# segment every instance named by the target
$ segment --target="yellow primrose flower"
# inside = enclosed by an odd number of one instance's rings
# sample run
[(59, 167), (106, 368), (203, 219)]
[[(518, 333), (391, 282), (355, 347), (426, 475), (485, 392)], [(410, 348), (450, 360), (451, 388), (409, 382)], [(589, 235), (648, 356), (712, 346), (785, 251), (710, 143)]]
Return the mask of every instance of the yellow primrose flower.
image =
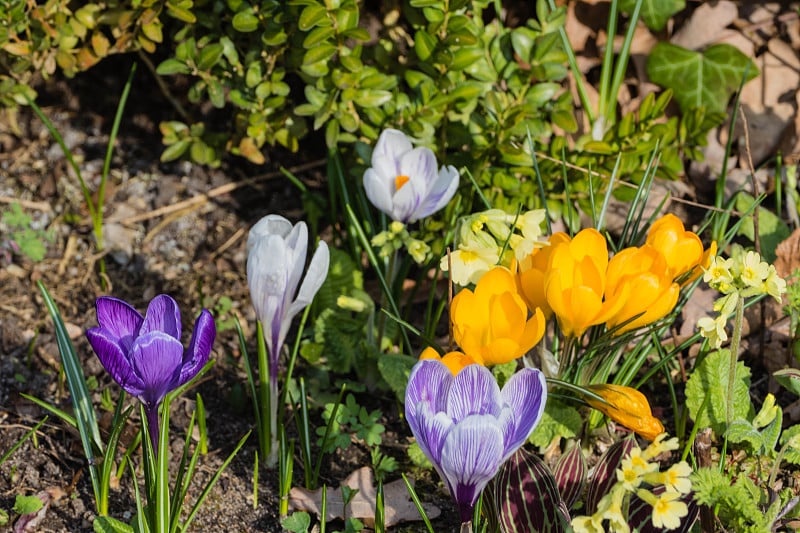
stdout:
[(605, 495), (604, 500), (607, 496), (609, 499), (608, 503), (604, 506), (602, 500), (599, 507), (606, 507), (602, 514), (602, 518), (609, 521), (609, 530), (619, 533), (629, 533), (630, 527), (622, 509), (624, 499), (626, 492), (622, 485), (615, 485), (611, 492)]
[(650, 491), (643, 488), (636, 492), (638, 497), (653, 507), (652, 516), (652, 524), (654, 528), (662, 528), (666, 530), (677, 529), (681, 524), (681, 518), (688, 516), (688, 506), (680, 499), (682, 495), (676, 492), (665, 491), (657, 496)]
[(671, 491), (683, 494), (688, 494), (691, 490), (692, 483), (689, 477), (693, 471), (690, 465), (686, 461), (682, 461), (671, 466), (667, 471), (660, 473), (654, 485), (663, 484), (667, 491)]
[(485, 247), (463, 246), (451, 253), (449, 257), (445, 255), (440, 262), (441, 271), (450, 271), (450, 278), (453, 283), (462, 287), (471, 284), (476, 284), (481, 277), (499, 262), (501, 248), (495, 245)]
[(606, 240), (597, 230), (590, 228), (581, 231), (569, 242), (556, 244), (552, 250), (544, 281), (546, 299), (558, 320), (559, 326), (565, 335), (579, 337), (591, 326), (605, 322), (619, 311), (627, 298), (627, 290), (620, 291), (610, 300), (603, 301), (606, 281), (606, 269), (608, 265), (608, 252)]
[(572, 519), (571, 525), (575, 533), (607, 533), (603, 525), (603, 521), (602, 516), (596, 515), (591, 516), (579, 516)]
[(519, 292), (531, 311), (540, 308), (548, 320), (553, 314), (545, 296), (544, 280), (548, 267), (551, 254), (555, 246), (561, 243), (569, 243), (571, 239), (565, 232), (557, 232), (550, 236), (548, 245), (535, 250), (517, 263), (517, 281)]
[(443, 363), (451, 372), (455, 376), (465, 367), (471, 364), (475, 364), (475, 361), (463, 353), (456, 351), (449, 352), (440, 357), (438, 353), (433, 347), (426, 347), (420, 355), (419, 360), (437, 360)]
[(620, 468), (616, 470), (617, 479), (625, 490), (631, 492), (636, 489), (647, 475), (658, 472), (658, 463), (651, 463), (642, 455), (642, 451), (638, 447), (634, 447), (629, 456), (622, 460), (620, 464)]
[(666, 214), (654, 222), (649, 230), (646, 243), (654, 247), (663, 254), (667, 262), (669, 274), (673, 279), (677, 278), (701, 264), (704, 258), (704, 252), (701, 240), (695, 233), (685, 230), (683, 222), (673, 214)]
[(450, 312), (454, 338), (463, 351), (477, 363), (484, 365), (490, 365), (506, 363), (523, 355), (542, 339), (545, 329), (545, 320), (542, 311), (537, 309), (532, 317), (528, 320), (528, 308), (518, 293), (514, 277), (510, 271), (503, 267), (494, 267), (481, 277), (476, 286), (474, 292), (468, 289), (461, 290), (453, 299)]
[(643, 452), (643, 457), (647, 460), (655, 458), (663, 453), (673, 451), (679, 449), (679, 443), (677, 437), (665, 440), (668, 435), (667, 433), (662, 433), (653, 440)]
[(650, 245), (626, 248), (615, 255), (609, 262), (606, 274), (606, 299), (615, 299), (616, 294), (625, 291), (625, 294), (635, 295), (635, 297), (626, 297), (621, 308), (607, 322), (607, 328), (613, 328), (627, 321), (630, 321), (614, 333), (621, 334), (648, 325), (665, 316), (674, 308), (679, 296), (680, 288), (669, 273), (663, 254)]
[(718, 350), (728, 338), (726, 330), (727, 317), (721, 315), (714, 318), (706, 316), (699, 318), (696, 325), (702, 337), (707, 338), (712, 345)]
[(650, 406), (645, 396), (637, 390), (630, 387), (612, 384), (595, 384), (584, 387), (604, 399), (606, 403), (597, 400), (591, 397), (586, 398), (587, 403), (621, 425), (636, 433), (649, 441), (653, 441), (657, 436), (664, 432), (664, 426), (657, 418), (653, 417)]

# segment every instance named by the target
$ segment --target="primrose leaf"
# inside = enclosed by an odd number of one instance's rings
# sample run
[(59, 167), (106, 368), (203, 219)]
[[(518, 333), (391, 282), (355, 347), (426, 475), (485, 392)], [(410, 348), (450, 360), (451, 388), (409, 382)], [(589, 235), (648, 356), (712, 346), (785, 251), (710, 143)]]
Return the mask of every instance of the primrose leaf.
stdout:
[(93, 522), (93, 530), (97, 533), (133, 533), (134, 529), (130, 525), (108, 516), (97, 516)]
[[(692, 418), (699, 427), (711, 427), (717, 434), (723, 434), (726, 428), (727, 389), (730, 351), (726, 349), (710, 353), (694, 370), (686, 385), (687, 407)], [(736, 369), (733, 399), (734, 411), (733, 415), (734, 419), (747, 419), (752, 407), (749, 395), (750, 381), (750, 370), (741, 362), (737, 362)]]
[(528, 440), (536, 446), (547, 446), (557, 436), (565, 438), (574, 437), (580, 430), (582, 423), (582, 418), (576, 409), (556, 400), (549, 399), (547, 403), (541, 420), (531, 435)]
[(712, 112), (724, 112), (731, 95), (738, 87), (743, 77), (749, 80), (759, 75), (758, 69), (750, 59), (733, 46), (726, 44), (713, 45), (701, 53), (660, 41), (652, 50), (647, 63), (647, 72), (652, 81), (666, 88), (673, 89), (675, 99), (683, 112), (700, 107)]
[(777, 382), (786, 389), (798, 396), (800, 396), (800, 370), (793, 368), (788, 368), (776, 371), (773, 375)]
[[(643, 0), (640, 13), (641, 18), (650, 29), (658, 31), (662, 29), (671, 16), (685, 8), (685, 0)], [(620, 3), (620, 9), (626, 13), (632, 13), (637, 0), (622, 0)]]
[(382, 377), (393, 391), (400, 402), (404, 402), (406, 385), (412, 368), (417, 361), (415, 358), (401, 354), (390, 354), (381, 354), (377, 361), (377, 367)]
[(729, 441), (735, 443), (741, 443), (746, 442), (750, 444), (756, 453), (760, 453), (764, 444), (763, 439), (760, 433), (749, 421), (740, 419), (732, 422), (725, 433)]

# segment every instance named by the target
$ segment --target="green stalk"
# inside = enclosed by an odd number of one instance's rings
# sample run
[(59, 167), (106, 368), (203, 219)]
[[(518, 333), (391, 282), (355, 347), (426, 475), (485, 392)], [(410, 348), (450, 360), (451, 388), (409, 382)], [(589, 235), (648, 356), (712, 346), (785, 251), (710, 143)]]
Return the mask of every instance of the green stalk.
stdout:
[(744, 300), (740, 294), (737, 299), (733, 330), (730, 349), (730, 360), (727, 393), (726, 420), (728, 426), (732, 424), (734, 413), (734, 407), (733, 402), (736, 368), (738, 357), (738, 353), (741, 337), (743, 320)]

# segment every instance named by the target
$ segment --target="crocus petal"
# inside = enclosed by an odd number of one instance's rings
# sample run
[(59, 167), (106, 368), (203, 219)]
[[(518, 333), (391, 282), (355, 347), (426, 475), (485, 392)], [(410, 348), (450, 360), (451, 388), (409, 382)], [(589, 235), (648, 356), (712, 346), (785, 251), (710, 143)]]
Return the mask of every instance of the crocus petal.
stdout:
[(287, 219), (279, 215), (274, 215), (270, 214), (263, 217), (252, 227), (248, 234), (247, 250), (248, 254), (259, 239), (270, 235), (276, 235), (283, 238), (291, 232), (293, 226)]
[(456, 424), (446, 436), (441, 458), (441, 467), (454, 498), (459, 504), (473, 506), (481, 492), (497, 472), (502, 463), (503, 447), (503, 437), (495, 417), (490, 415), (472, 415)]
[(431, 186), (422, 202), (412, 216), (413, 221), (424, 218), (434, 213), (442, 208), (451, 200), (458, 188), (459, 182), (459, 174), (454, 166), (448, 165), (441, 168), (437, 178)]
[(400, 160), (402, 155), (412, 150), (413, 146), (407, 136), (401, 131), (394, 129), (386, 129), (381, 134), (373, 150), (371, 158), (371, 166), (376, 169), (380, 176), (389, 180), (393, 181), (395, 177), (401, 174), (400, 169)]
[(170, 390), (176, 387), (177, 382), (183, 357), (183, 348), (180, 341), (162, 332), (154, 331), (136, 339), (130, 354), (131, 363), (134, 370), (144, 384), (144, 391), (139, 397), (143, 402), (151, 406), (158, 404)]
[(286, 263), (288, 267), (285, 271), (287, 277), (286, 284), (284, 291), (284, 309), (288, 309), (288, 307), (294, 297), (303, 274), (307, 254), (308, 244), (308, 232), (306, 224), (300, 220), (294, 227), (290, 233), (285, 239), (286, 259)]
[(105, 328), (91, 328), (86, 333), (87, 338), (101, 363), (106, 370), (119, 385), (127, 392), (135, 396), (141, 395), (144, 390), (144, 382), (135, 374), (130, 362), (126, 356), (126, 351), (112, 332)]
[(478, 364), (465, 367), (454, 379), (447, 394), (446, 409), (449, 416), (457, 422), (473, 414), (489, 414), (495, 417), (500, 414), (501, 397), (498, 385), (490, 370), (483, 366)]
[(161, 294), (151, 300), (143, 322), (139, 332), (139, 336), (155, 331), (163, 332), (172, 337), (180, 341), (181, 337), (181, 325), (180, 312), (176, 301), (168, 295)]
[(411, 371), (405, 395), (406, 415), (409, 419), (409, 406), (422, 401), (429, 401), (433, 412), (445, 411), (447, 394), (454, 377), (444, 364), (436, 360), (423, 360), (415, 364)]
[(324, 282), (328, 274), (330, 261), (330, 253), (327, 245), (324, 241), (320, 241), (307, 269), (305, 277), (303, 280), (296, 298), (291, 304), (287, 313), (287, 323), (301, 310), (310, 304)]
[(377, 208), (391, 217), (393, 207), (392, 200), (393, 189), (392, 182), (388, 179), (382, 178), (374, 169), (370, 168), (365, 173), (363, 180), (363, 185), (367, 196), (370, 202)]
[(392, 219), (405, 223), (412, 222), (411, 217), (418, 206), (424, 193), (425, 184), (415, 180), (410, 180), (395, 192), (392, 198), (392, 209), (390, 215)]
[(500, 394), (504, 404), (510, 407), (515, 417), (515, 427), (513, 435), (506, 439), (504, 445), (504, 460), (511, 456), (526, 440), (541, 419), (546, 402), (547, 394), (546, 381), (543, 373), (537, 369), (525, 368), (513, 375), (504, 386)]
[(414, 424), (409, 424), (421, 450), (437, 468), (441, 469), (442, 453), (445, 440), (454, 425), (452, 419), (444, 412), (433, 413), (430, 402), (422, 401), (412, 407), (412, 417), (408, 420), (414, 420)]
[(216, 335), (216, 329), (214, 320), (209, 310), (203, 309), (195, 322), (191, 339), (188, 347), (184, 354), (179, 380), (177, 386), (184, 384), (194, 377), (205, 365), (208, 360)]
[(138, 311), (126, 302), (116, 298), (103, 296), (96, 299), (96, 309), (98, 322), (102, 328), (106, 330), (110, 335), (118, 339), (124, 351), (128, 350), (133, 342), (133, 338), (138, 335), (142, 323), (145, 319)]

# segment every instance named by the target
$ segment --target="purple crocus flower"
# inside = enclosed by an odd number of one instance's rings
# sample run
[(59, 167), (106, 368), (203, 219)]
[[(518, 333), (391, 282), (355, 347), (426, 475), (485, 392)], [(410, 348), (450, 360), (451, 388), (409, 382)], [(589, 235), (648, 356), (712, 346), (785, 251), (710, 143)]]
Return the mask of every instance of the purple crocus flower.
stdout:
[(363, 183), (367, 196), (373, 205), (395, 220), (404, 223), (410, 223), (430, 215), (444, 207), (452, 198), (456, 191), (459, 183), (459, 174), (454, 166), (443, 166), (437, 171), (437, 162), (434, 154), (429, 148), (423, 147), (414, 148), (406, 135), (400, 131), (393, 129), (387, 129), (382, 132), (372, 153), (371, 166), (364, 174)]
[(544, 375), (539, 370), (526, 368), (513, 375), (501, 390), (491, 372), (485, 366), (474, 364), (466, 366), (455, 377), (444, 364), (436, 360), (422, 360), (413, 367), (406, 391), (405, 412), (406, 418), (421, 449), (434, 465), (458, 505), (462, 522), (470, 522), (474, 506), (481, 492), (503, 464), (526, 440), (541, 418), (545, 406), (547, 393)]
[(124, 390), (137, 398), (144, 404), (148, 420), (148, 426), (155, 451), (157, 448), (159, 431), (158, 418), (158, 406), (168, 393), (192, 379), (207, 362), (216, 334), (215, 323), (209, 311), (204, 309), (196, 320), (189, 347), (185, 350), (181, 342), (181, 327), (180, 312), (174, 299), (167, 295), (158, 295), (150, 303), (144, 317), (134, 308), (123, 300), (111, 297), (101, 297), (96, 300), (96, 309), (99, 326), (88, 330), (85, 334), (105, 369)]

